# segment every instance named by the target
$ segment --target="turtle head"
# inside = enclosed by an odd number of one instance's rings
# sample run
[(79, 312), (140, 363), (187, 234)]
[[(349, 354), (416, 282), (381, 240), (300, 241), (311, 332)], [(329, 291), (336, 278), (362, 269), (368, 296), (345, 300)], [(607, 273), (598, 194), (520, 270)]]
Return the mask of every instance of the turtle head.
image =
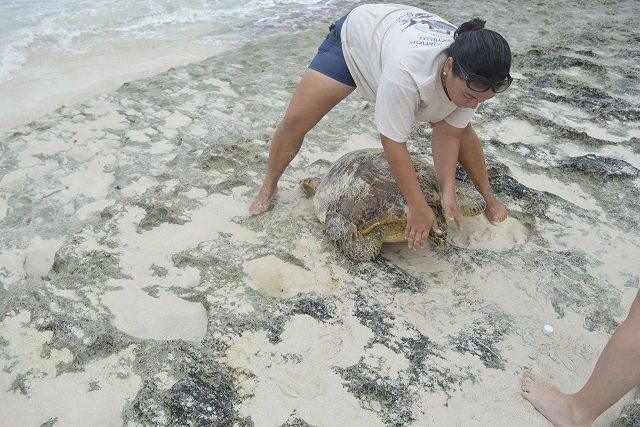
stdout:
[(320, 182), (320, 178), (306, 178), (299, 181), (299, 183), (303, 191), (304, 195), (308, 198), (312, 197), (315, 195), (317, 187)]

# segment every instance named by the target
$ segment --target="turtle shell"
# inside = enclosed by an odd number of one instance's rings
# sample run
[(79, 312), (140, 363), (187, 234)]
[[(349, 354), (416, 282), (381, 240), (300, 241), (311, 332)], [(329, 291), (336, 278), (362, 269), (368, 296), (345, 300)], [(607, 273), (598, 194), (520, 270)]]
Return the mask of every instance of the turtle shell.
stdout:
[[(391, 222), (406, 221), (407, 205), (392, 174), (383, 149), (365, 149), (348, 153), (335, 162), (317, 186), (314, 201), (314, 205), (318, 218), (324, 223), (328, 212), (335, 212), (352, 222), (364, 235), (374, 227)], [(435, 169), (431, 164), (421, 159), (413, 158), (416, 171), (420, 185), (427, 201), (432, 208), (440, 208), (440, 200)]]
[[(407, 204), (396, 183), (382, 149), (364, 149), (347, 153), (335, 162), (317, 185), (314, 200), (315, 213), (321, 222), (327, 224), (327, 232), (338, 244), (343, 243), (348, 239), (354, 240), (354, 232), (363, 237), (371, 234), (376, 236), (369, 238), (383, 242), (397, 242), (405, 240), (404, 235), (407, 217)], [(442, 232), (446, 230), (446, 222), (441, 212), (440, 197), (435, 168), (425, 160), (412, 157), (417, 177), (425, 198), (435, 214)], [(463, 214), (468, 216), (483, 213), (485, 205), (483, 199), (472, 186), (457, 181), (458, 204)], [(444, 240), (435, 240), (439, 246), (443, 246)], [(351, 246), (360, 244), (351, 242)]]

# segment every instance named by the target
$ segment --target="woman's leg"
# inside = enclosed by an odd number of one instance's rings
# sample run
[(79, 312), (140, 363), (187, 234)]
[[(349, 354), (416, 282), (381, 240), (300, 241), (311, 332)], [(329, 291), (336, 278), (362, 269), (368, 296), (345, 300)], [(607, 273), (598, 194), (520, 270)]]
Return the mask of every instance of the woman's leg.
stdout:
[(300, 82), (286, 111), (284, 118), (277, 127), (272, 138), (269, 154), (266, 174), (261, 189), (249, 209), (251, 214), (258, 214), (268, 210), (271, 198), (276, 194), (278, 181), (286, 168), (297, 154), (301, 146), (305, 135), (310, 130), (336, 105), (350, 94), (356, 88), (337, 81), (313, 69), (307, 69)]
[(590, 426), (604, 412), (631, 390), (640, 384), (640, 292), (638, 292), (631, 307), (628, 317), (615, 331), (602, 352), (589, 379), (581, 390), (574, 394), (565, 394), (526, 371), (522, 378), (522, 390), (521, 395), (528, 400), (551, 422), (557, 426)]
[(470, 123), (464, 130), (462, 135), (458, 157), (458, 161), (463, 167), (471, 179), (474, 185), (486, 201), (486, 216), (492, 222), (499, 222), (505, 220), (508, 214), (506, 210), (494, 195), (489, 182), (487, 168), (483, 149), (479, 139)]

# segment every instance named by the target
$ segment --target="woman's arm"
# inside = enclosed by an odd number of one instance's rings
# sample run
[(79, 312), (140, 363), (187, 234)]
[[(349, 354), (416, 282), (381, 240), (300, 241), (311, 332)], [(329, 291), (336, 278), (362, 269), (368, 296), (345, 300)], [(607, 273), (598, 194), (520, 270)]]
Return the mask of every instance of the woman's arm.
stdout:
[(464, 129), (456, 128), (443, 120), (434, 124), (432, 134), (432, 152), (441, 194), (443, 211), (446, 219), (455, 221), (459, 229), (462, 229), (463, 222), (463, 218), (458, 206), (455, 191), (455, 174), (460, 148), (460, 140)]
[(427, 203), (420, 187), (412, 160), (410, 156), (405, 143), (400, 143), (392, 140), (381, 134), (380, 136), (386, 157), (393, 175), (399, 188), (407, 203), (408, 209), (407, 226), (405, 232), (405, 237), (408, 241), (408, 247), (414, 249), (423, 248), (429, 235), (429, 231), (432, 230), (437, 234), (441, 234), (434, 213)]
[(495, 196), (490, 185), (484, 153), (481, 143), (470, 122), (465, 129), (461, 138), (461, 143), (458, 160), (469, 176), (477, 190), (484, 197), (486, 204), (486, 209), (485, 213), (490, 222), (500, 222), (507, 218), (508, 214), (506, 209)]

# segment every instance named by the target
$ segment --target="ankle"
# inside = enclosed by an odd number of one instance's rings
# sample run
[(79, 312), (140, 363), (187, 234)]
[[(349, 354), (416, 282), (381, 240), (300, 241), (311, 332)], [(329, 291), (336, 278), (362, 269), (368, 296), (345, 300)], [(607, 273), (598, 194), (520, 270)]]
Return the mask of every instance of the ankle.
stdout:
[(264, 195), (270, 196), (276, 193), (278, 188), (277, 182), (272, 182), (265, 180), (262, 185), (259, 191), (259, 194)]
[(567, 395), (566, 405), (566, 409), (569, 419), (570, 425), (575, 426), (591, 426), (595, 421), (599, 415), (592, 413), (594, 406), (580, 401), (578, 394)]

